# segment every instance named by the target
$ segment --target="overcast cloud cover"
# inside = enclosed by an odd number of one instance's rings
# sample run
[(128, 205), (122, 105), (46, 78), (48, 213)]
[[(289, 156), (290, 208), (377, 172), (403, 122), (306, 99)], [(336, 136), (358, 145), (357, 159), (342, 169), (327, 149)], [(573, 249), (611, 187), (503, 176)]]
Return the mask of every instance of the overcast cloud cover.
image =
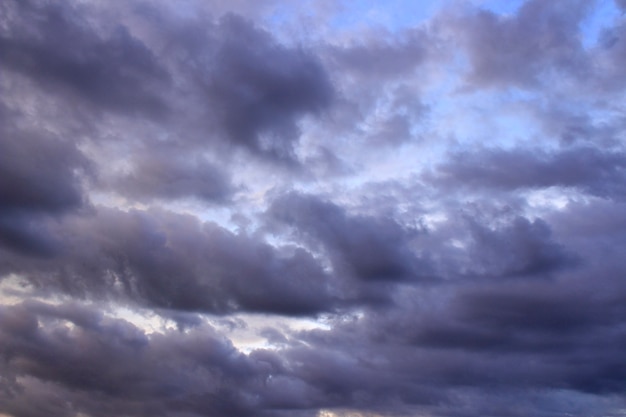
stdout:
[(626, 416), (626, 2), (619, 0), (436, 1), (248, 0), (128, 0), (5, 0), (0, 3), (0, 417), (400, 417), (503, 417)]

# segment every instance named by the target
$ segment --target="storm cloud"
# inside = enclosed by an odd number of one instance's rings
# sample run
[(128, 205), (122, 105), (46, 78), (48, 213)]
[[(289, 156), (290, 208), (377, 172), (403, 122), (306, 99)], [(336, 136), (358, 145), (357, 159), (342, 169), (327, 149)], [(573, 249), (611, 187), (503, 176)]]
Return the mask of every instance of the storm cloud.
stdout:
[(626, 409), (626, 215), (625, 18), (623, 1), (528, 0), (519, 2), (439, 1), (389, 3), (200, 1), (177, 2), (133, 0), (128, 2), (9, 0), (0, 5), (0, 413), (1, 417), (199, 416), (334, 417), (622, 416)]

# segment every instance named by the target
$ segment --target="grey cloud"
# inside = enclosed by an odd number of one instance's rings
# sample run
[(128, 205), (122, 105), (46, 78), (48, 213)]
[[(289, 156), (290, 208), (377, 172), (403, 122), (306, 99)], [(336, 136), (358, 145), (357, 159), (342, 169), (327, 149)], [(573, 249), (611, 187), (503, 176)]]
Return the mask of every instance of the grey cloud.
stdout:
[[(624, 214), (625, 202), (621, 201), (617, 202), (603, 199), (588, 201), (570, 202), (564, 212), (559, 214), (552, 214), (549, 218), (550, 223), (555, 230), (568, 241), (569, 245), (578, 248), (579, 252), (587, 253), (590, 259), (596, 258), (600, 251), (619, 251), (626, 242), (626, 238), (623, 234), (626, 229), (626, 218)], [(619, 257), (614, 257), (613, 260), (619, 260)], [(603, 243), (610, 240), (611, 244)]]
[(51, 217), (57, 217), (69, 212), (75, 212), (87, 202), (82, 183), (93, 176), (91, 164), (72, 142), (35, 128), (23, 127), (27, 120), (17, 112), (11, 112), (4, 109), (0, 131), (2, 138), (0, 142), (0, 244), (18, 252), (46, 256), (54, 252), (54, 239), (46, 228)]
[(155, 199), (173, 200), (183, 198), (195, 198), (208, 202), (226, 203), (236, 189), (233, 185), (223, 169), (201, 157), (195, 157), (191, 156), (181, 157), (176, 150), (169, 149), (157, 151), (151, 149), (134, 159), (134, 163), (129, 172), (115, 175), (108, 188), (131, 199), (149, 201)]
[(314, 55), (302, 48), (282, 46), (267, 32), (254, 26), (251, 22), (234, 15), (227, 15), (221, 19), (215, 33), (221, 40), (217, 47), (207, 74), (203, 74), (208, 101), (214, 105), (212, 112), (217, 113), (218, 123), (224, 130), (230, 140), (266, 157), (287, 162), (295, 160), (294, 147), (299, 137), (298, 119), (307, 114), (318, 114), (330, 105), (335, 92), (328, 74)]
[(80, 206), (83, 202), (80, 171), (85, 172), (89, 165), (86, 159), (72, 142), (35, 130), (21, 129), (14, 125), (10, 119), (4, 118), (2, 132), (3, 139), (0, 143), (0, 206), (3, 211), (9, 210), (51, 213), (60, 213)]
[(52, 256), (57, 252), (58, 241), (54, 237), (48, 225), (48, 217), (44, 215), (34, 215), (30, 213), (23, 213), (12, 211), (2, 211), (0, 214), (0, 245), (18, 253), (29, 256), (47, 257)]
[(374, 133), (371, 138), (372, 142), (378, 144), (387, 144), (393, 146), (411, 139), (411, 122), (409, 117), (398, 114), (395, 114), (382, 122), (379, 127)]
[(625, 122), (618, 117), (600, 121), (596, 120), (588, 113), (579, 109), (573, 110), (567, 107), (567, 103), (555, 101), (546, 106), (541, 106), (537, 103), (533, 103), (531, 110), (539, 120), (547, 137), (553, 137), (559, 139), (563, 148), (575, 149), (586, 146), (594, 146), (600, 149), (611, 149), (618, 148), (620, 143), (620, 137), (624, 129)]
[(303, 162), (309, 172), (313, 174), (313, 178), (328, 177), (335, 177), (346, 176), (353, 172), (344, 160), (340, 158), (326, 147), (322, 146), (313, 151)]
[(168, 83), (168, 74), (158, 63), (153, 53), (140, 41), (132, 36), (124, 26), (120, 26), (111, 34), (104, 36), (98, 34), (90, 24), (88, 16), (81, 12), (88, 6), (79, 7), (66, 4), (52, 4), (36, 1), (10, 1), (6, 6), (6, 19), (0, 37), (0, 53), (2, 64), (7, 70), (16, 71), (31, 78), (45, 90), (50, 90), (55, 94), (70, 94), (102, 108), (119, 113), (136, 113), (162, 117), (167, 111), (167, 106), (156, 91)]
[[(519, 417), (618, 416), (624, 411), (626, 271), (626, 159), (622, 147), (623, 19), (610, 22), (596, 45), (583, 37), (582, 25), (596, 2), (527, 0), (513, 15), (503, 16), (465, 4), (446, 9), (421, 27), (364, 39), (333, 21), (298, 44), (274, 25), (287, 14), (281, 5), (255, 22), (226, 12), (227, 8), (259, 17), (267, 4), (190, 1), (172, 7), (167, 1), (63, 2), (9, 0), (0, 4), (0, 336), (0, 413), (16, 417), (200, 416), (321, 417), (324, 409), (347, 415), (474, 417), (487, 415)], [(511, 106), (484, 117), (506, 116), (492, 125), (502, 130), (519, 128), (507, 118), (541, 124), (505, 137), (513, 145), (503, 150), (498, 133), (482, 138), (484, 148), (467, 148), (476, 138), (462, 130), (467, 103), (481, 115), (502, 103)], [(258, 334), (273, 348), (240, 350), (224, 335), (244, 330), (246, 313), (254, 313)], [(174, 323), (177, 328), (154, 333), (113, 316), (118, 306)], [(272, 319), (314, 318), (320, 326), (312, 330), (288, 329)], [(391, 166), (396, 151), (404, 166), (434, 162), (431, 171), (413, 175)], [(380, 167), (393, 177), (374, 184), (362, 168)], [(528, 195), (561, 196), (565, 204), (538, 206)], [(157, 207), (177, 209), (190, 198), (201, 212), (187, 216)], [(239, 232), (203, 218), (230, 218)], [(459, 83), (482, 91), (457, 96)], [(326, 39), (327, 30), (355, 40)], [(421, 147), (410, 139), (433, 134)]]
[[(232, 153), (232, 146), (269, 161), (293, 167), (299, 165), (297, 147), (300, 137), (300, 120), (307, 116), (319, 116), (331, 106), (335, 97), (335, 88), (329, 74), (313, 49), (300, 45), (286, 44), (254, 22), (234, 13), (228, 13), (215, 17), (203, 12), (194, 17), (172, 16), (157, 4), (141, 4), (133, 10), (134, 18), (140, 21), (138, 33), (149, 31), (150, 36), (144, 35), (146, 52), (153, 55), (159, 70), (168, 76), (155, 86), (155, 91), (168, 98), (168, 112), (177, 114), (175, 118), (167, 119), (174, 133), (169, 140), (189, 149), (212, 150), (227, 156)], [(199, 4), (189, 6), (205, 10)]]
[(604, 27), (596, 44), (589, 45), (582, 41), (589, 36), (585, 31), (593, 17), (593, 10), (597, 3), (582, 0), (545, 2), (540, 0), (529, 0), (522, 3), (515, 14), (504, 16), (491, 11), (470, 6), (450, 8), (436, 18), (442, 35), (446, 40), (462, 46), (462, 53), (467, 54), (469, 68), (464, 77), (465, 88), (521, 88), (527, 91), (542, 88), (552, 91), (557, 86), (567, 89), (570, 96), (597, 94), (612, 96), (624, 88), (624, 79), (620, 70), (624, 63), (624, 21), (619, 19)]
[[(155, 415), (220, 416), (225, 415), (250, 416), (258, 401), (253, 394), (262, 387), (263, 363), (256, 363), (237, 351), (228, 340), (218, 335), (212, 328), (205, 326), (187, 334), (176, 331), (164, 334), (146, 335), (142, 330), (123, 320), (109, 318), (80, 306), (62, 305), (57, 307), (36, 302), (26, 302), (12, 307), (3, 307), (0, 313), (0, 330), (3, 342), (0, 354), (4, 360), (5, 370), (20, 377), (13, 392), (0, 398), (0, 410), (14, 415), (35, 416), (51, 412), (57, 415), (72, 415), (79, 411), (94, 416), (117, 414), (142, 416)], [(46, 390), (64, 398), (64, 402), (48, 401)], [(82, 315), (87, 312), (93, 317), (88, 322)]]
[[(344, 380), (331, 376), (338, 365), (332, 365), (333, 355), (317, 358), (326, 365), (313, 367), (321, 376), (303, 373), (303, 377), (318, 381), (329, 378), (342, 386), (332, 391), (354, 390), (342, 400), (358, 408), (356, 398), (377, 398), (396, 395), (398, 402), (395, 410), (401, 409), (400, 405), (421, 404), (420, 410), (428, 410), (436, 415), (481, 415), (477, 409), (483, 402), (482, 397), (495, 388), (514, 393), (517, 403), (525, 406), (517, 411), (504, 405), (500, 412), (509, 415), (525, 415), (530, 412), (551, 414), (539, 404), (533, 404), (531, 391), (549, 393), (569, 391), (573, 400), (579, 396), (593, 402), (594, 395), (620, 395), (620, 382), (625, 370), (621, 363), (620, 347), (625, 341), (622, 333), (615, 327), (624, 311), (618, 295), (607, 293), (589, 298), (589, 284), (563, 282), (507, 285), (498, 287), (468, 286), (442, 291), (440, 287), (421, 296), (416, 290), (397, 300), (396, 308), (383, 315), (369, 312), (358, 319), (336, 324), (332, 330), (303, 332), (301, 336), (316, 351), (332, 350), (336, 354), (350, 350), (350, 360), (346, 359), (344, 375), (373, 369), (377, 376), (373, 381), (362, 376), (349, 377)], [(563, 403), (558, 412), (576, 411)], [(429, 387), (438, 390), (439, 396), (429, 392)], [(601, 281), (611, 281), (611, 276), (601, 276)], [(467, 395), (457, 396), (462, 391)]]
[[(330, 329), (278, 334), (263, 332), (267, 337), (280, 341), (278, 352), (255, 350), (245, 357), (214, 331), (196, 323), (185, 331), (147, 337), (141, 330), (122, 321), (112, 321), (96, 311), (69, 305), (54, 307), (34, 303), (2, 309), (0, 326), (9, 336), (4, 346), (11, 354), (4, 364), (6, 375), (27, 375), (14, 384), (2, 384), (13, 393), (0, 407), (19, 416), (41, 415), (28, 406), (45, 403), (44, 412), (66, 413), (68, 405), (50, 402), (42, 386), (53, 386), (55, 393), (71, 399), (73, 409), (98, 415), (121, 413), (140, 416), (160, 411), (175, 416), (175, 409), (188, 415), (313, 415), (322, 408), (375, 411), (389, 416), (425, 412), (445, 416), (479, 416), (484, 410), (515, 416), (532, 414), (550, 416), (555, 403), (544, 399), (567, 394), (558, 407), (561, 412), (579, 413), (579, 409), (617, 409), (624, 373), (622, 354), (626, 342), (620, 328), (626, 288), (593, 262), (582, 269), (563, 272), (554, 280), (500, 280), (497, 286), (483, 281), (448, 281), (448, 285), (410, 286), (392, 294), (387, 309), (367, 309), (362, 302), (358, 314), (333, 317)], [(63, 263), (87, 265), (106, 262), (116, 249), (127, 256), (125, 271), (139, 298), (147, 295), (148, 305), (164, 307), (149, 286), (159, 287), (167, 274), (176, 271), (178, 285), (189, 286), (185, 269), (196, 264), (200, 270), (237, 265), (229, 279), (255, 290), (255, 301), (273, 303), (270, 312), (287, 313), (263, 295), (266, 279), (259, 288), (236, 274), (249, 267), (257, 280), (263, 273), (265, 263), (274, 264), (272, 252), (263, 249), (263, 244), (196, 220), (162, 213), (126, 212), (100, 213), (99, 228), (74, 241), (77, 249), (89, 252), (88, 241), (95, 250), (93, 259), (75, 252), (76, 261), (69, 256)], [(548, 224), (512, 218), (498, 229), (487, 231), (495, 240), (487, 239), (478, 249), (503, 250), (493, 258), (497, 260), (531, 245), (539, 248), (528, 253), (557, 252), (563, 248), (553, 244)], [(372, 218), (350, 216), (339, 206), (308, 196), (288, 195), (300, 205), (292, 214), (319, 227), (324, 224), (315, 214), (327, 222), (334, 216), (341, 220), (327, 226), (347, 232), (340, 224)], [(246, 299), (246, 290), (223, 282), (224, 289), (215, 296), (239, 302), (242, 307), (260, 311)], [(563, 227), (573, 235), (585, 233), (584, 208), (578, 215), (567, 213)], [(504, 403), (490, 402), (490, 395), (510, 395), (519, 406), (515, 409)], [(172, 286), (167, 292), (174, 303), (189, 293)], [(301, 233), (325, 233), (300, 223)], [(484, 233), (491, 219), (475, 217)], [(77, 326), (71, 329), (57, 324), (68, 320)], [(293, 297), (292, 293), (277, 291), (275, 296)], [(259, 263), (247, 251), (259, 251)], [(94, 219), (89, 219), (82, 227), (93, 228)], [(602, 234), (603, 245), (613, 240)], [(62, 369), (62, 363), (74, 364), (70, 369)], [(207, 258), (207, 263), (197, 263), (198, 257)], [(295, 256), (294, 261), (301, 266), (305, 263)], [(126, 387), (122, 381), (132, 381), (132, 387)], [(111, 274), (123, 269), (110, 267)], [(597, 257), (593, 252), (583, 256)]]
[[(543, 363), (548, 369), (532, 366), (526, 370), (520, 368), (507, 370), (512, 374), (527, 374), (525, 381), (539, 385), (552, 385), (588, 393), (620, 392), (619, 382), (626, 370), (619, 363), (619, 354), (615, 347), (623, 345), (624, 337), (613, 327), (623, 313), (619, 296), (605, 294), (588, 297), (589, 288), (575, 286), (569, 287), (567, 283), (505, 288), (480, 289), (463, 293), (452, 301), (447, 313), (452, 315), (445, 321), (437, 321), (437, 325), (426, 324), (430, 330), (419, 335), (415, 342), (452, 349), (457, 348), (487, 352), (500, 352), (512, 357), (528, 357), (529, 362), (539, 365)], [(548, 366), (553, 356), (561, 358)], [(604, 275), (601, 280), (612, 279)], [(499, 371), (504, 378), (505, 369)], [(589, 365), (576, 366), (576, 363)]]
[[(386, 215), (350, 215), (345, 208), (313, 196), (292, 193), (278, 197), (273, 203), (268, 213), (273, 222), (289, 226), (292, 237), (307, 243), (313, 250), (319, 251), (331, 261), (334, 274), (358, 278), (366, 295), (370, 284), (380, 296), (390, 296), (395, 286), (383, 290), (375, 285), (384, 284), (436, 284), (449, 280), (461, 282), (474, 280), (547, 279), (576, 267), (581, 261), (579, 254), (559, 241), (546, 221), (540, 218), (531, 220), (511, 212), (487, 215), (487, 207), (470, 207), (466, 210), (452, 210), (446, 214), (448, 220), (435, 227), (418, 226), (421, 220), (413, 218), (413, 226), (407, 226)], [(455, 247), (451, 242), (462, 245)]]
[(276, 220), (293, 227), (298, 235), (321, 243), (337, 272), (346, 271), (365, 281), (390, 281), (424, 279), (432, 278), (428, 261), (420, 258), (411, 248), (411, 240), (418, 234), (418, 230), (413, 230), (402, 225), (390, 218), (384, 217), (350, 215), (341, 207), (313, 196), (290, 193), (277, 198), (272, 204), (269, 213)]
[(468, 250), (471, 260), (468, 271), (469, 275), (504, 277), (527, 276), (545, 276), (562, 269), (575, 266), (579, 260), (577, 256), (567, 250), (565, 246), (554, 241), (548, 224), (543, 219), (536, 219), (532, 222), (522, 217), (516, 217), (502, 226), (491, 228), (478, 222), (472, 218), (467, 218), (472, 243)]
[[(135, 175), (105, 184), (128, 196), (131, 191), (142, 191), (139, 199), (195, 197), (205, 200), (224, 201), (233, 191), (223, 167), (199, 160), (197, 164), (165, 163), (160, 154), (152, 155), (151, 149), (163, 138), (172, 146), (191, 154), (210, 151), (222, 154), (220, 163), (231, 161), (232, 145), (268, 161), (294, 167), (302, 165), (297, 150), (300, 134), (300, 122), (303, 117), (320, 115), (332, 104), (335, 95), (330, 76), (312, 50), (280, 43), (272, 34), (240, 16), (229, 13), (216, 20), (203, 15), (206, 20), (194, 20), (168, 14), (157, 4), (132, 3), (128, 16), (117, 24), (93, 24), (101, 10), (99, 5), (54, 5), (43, 2), (7, 2), (5, 23), (0, 38), (0, 52), (9, 82), (26, 97), (34, 91), (42, 93), (58, 108), (67, 108), (67, 123), (51, 121), (63, 128), (82, 119), (81, 112), (100, 114), (105, 120), (91, 118), (91, 124), (80, 136), (81, 141), (99, 139), (101, 148), (113, 137), (129, 143), (144, 142), (146, 152), (138, 170), (160, 167), (156, 176)], [(145, 126), (121, 124), (119, 116), (149, 116)], [(28, 88), (21, 84), (23, 76), (33, 81)], [(158, 128), (148, 129), (150, 123), (158, 123)]]
[(452, 11), (452, 15), (444, 15), (443, 22), (454, 33), (457, 40), (467, 48), (470, 64), (470, 70), (467, 81), (470, 86), (508, 86), (533, 87), (543, 83), (549, 74), (545, 73), (546, 69), (556, 70), (566, 75), (580, 75), (589, 70), (589, 65), (579, 39), (579, 26), (588, 11), (591, 4), (585, 1), (555, 1), (549, 2), (531, 0), (523, 3), (516, 15), (503, 17), (486, 10)]
[(601, 91), (609, 94), (618, 93), (626, 86), (626, 79), (621, 70), (626, 64), (626, 60), (624, 57), (626, 53), (626, 24), (623, 19), (613, 26), (605, 29), (601, 36), (599, 44), (592, 52), (591, 59), (598, 64), (592, 86), (597, 88)]
[(505, 150), (495, 149), (453, 154), (449, 160), (440, 165), (433, 174), (428, 174), (427, 178), (436, 183), (455, 187), (488, 188), (510, 190), (525, 188), (542, 188), (554, 186), (575, 187), (590, 194), (606, 198), (621, 198), (624, 191), (626, 160), (622, 151), (604, 150), (593, 147), (573, 147), (552, 152), (524, 149)]
[(193, 217), (164, 212), (120, 211), (99, 207), (96, 212), (67, 218), (64, 222), (51, 225), (51, 233), (64, 237), (55, 239), (54, 256), (36, 263), (31, 259), (15, 259), (6, 255), (0, 265), (4, 273), (18, 273), (42, 291), (60, 291), (80, 297), (129, 297), (156, 308), (224, 314), (236, 311), (272, 312), (288, 315), (306, 315), (333, 310), (340, 301), (338, 289), (333, 289), (328, 275), (310, 253), (295, 247), (276, 248), (252, 236), (233, 233), (212, 223), (203, 224)]
[[(605, 295), (594, 299), (587, 296), (586, 289), (575, 286), (571, 288), (547, 284), (549, 285), (520, 285), (510, 288), (498, 288), (474, 290), (464, 293), (453, 302), (456, 306), (453, 310), (458, 320), (473, 324), (478, 328), (491, 328), (497, 331), (501, 330), (500, 334), (506, 335), (506, 328), (514, 328), (520, 331), (516, 336), (522, 336), (524, 332), (528, 331), (547, 335), (544, 339), (534, 340), (540, 343), (539, 348), (545, 347), (559, 352), (568, 347), (561, 338), (595, 328), (600, 331), (603, 326), (615, 324), (623, 313), (618, 297)], [(550, 347), (550, 342), (556, 344)]]
[(357, 143), (369, 142), (373, 146), (396, 146), (414, 139), (413, 128), (422, 122), (429, 107), (421, 101), (422, 92), (419, 85), (411, 82), (414, 78), (422, 77), (427, 79), (428, 65), (441, 59), (443, 55), (440, 40), (433, 31), (420, 27), (392, 33), (381, 31), (374, 31), (355, 39), (351, 38), (347, 41), (331, 43), (321, 49), (321, 55), (337, 79), (338, 100), (326, 125), (333, 127), (330, 142), (336, 137), (350, 137), (352, 142)]
[(367, 41), (350, 43), (341, 46), (335, 45), (330, 46), (328, 52), (330, 59), (341, 68), (358, 77), (381, 79), (391, 79), (408, 75), (427, 59), (428, 55), (432, 53), (432, 45), (433, 41), (426, 31), (418, 29), (402, 32), (402, 37), (393, 37), (386, 39), (385, 33), (379, 36), (373, 35)]
[[(51, 412), (57, 415), (69, 415), (80, 412), (99, 417), (114, 414), (145, 416), (151, 415), (198, 416), (247, 416), (258, 415), (272, 417), (287, 415), (312, 416), (322, 407), (366, 405), (373, 401), (367, 398), (372, 391), (389, 392), (382, 384), (392, 382), (390, 373), (378, 382), (375, 368), (359, 366), (359, 362), (342, 352), (324, 349), (317, 352), (309, 348), (289, 348), (284, 355), (265, 350), (257, 350), (245, 356), (209, 325), (202, 325), (187, 332), (172, 331), (148, 335), (144, 331), (121, 319), (114, 319), (97, 312), (96, 308), (70, 304), (55, 306), (38, 302), (29, 301), (13, 306), (0, 308), (0, 329), (4, 342), (0, 350), (4, 375), (19, 376), (10, 394), (0, 394), (0, 411), (22, 416), (35, 416)], [(65, 402), (49, 401), (55, 397), (63, 397)], [(350, 399), (357, 393), (356, 404)], [(81, 318), (86, 312), (90, 319)], [(363, 392), (358, 394), (351, 385)]]

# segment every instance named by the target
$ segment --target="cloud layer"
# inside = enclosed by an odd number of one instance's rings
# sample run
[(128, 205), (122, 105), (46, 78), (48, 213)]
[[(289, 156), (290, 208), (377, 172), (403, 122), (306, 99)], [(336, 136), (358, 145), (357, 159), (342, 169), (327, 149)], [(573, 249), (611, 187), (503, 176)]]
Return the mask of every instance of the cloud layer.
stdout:
[(327, 417), (428, 415), (438, 417), (623, 415), (626, 409), (626, 259), (626, 107), (626, 21), (623, 1), (526, 1), (508, 10), (487, 2), (424, 2), (429, 12), (407, 24), (399, 1), (379, 6), (332, 1), (314, 2), (130, 1), (126, 2), (7, 0), (0, 9), (0, 415), (13, 417), (198, 416)]

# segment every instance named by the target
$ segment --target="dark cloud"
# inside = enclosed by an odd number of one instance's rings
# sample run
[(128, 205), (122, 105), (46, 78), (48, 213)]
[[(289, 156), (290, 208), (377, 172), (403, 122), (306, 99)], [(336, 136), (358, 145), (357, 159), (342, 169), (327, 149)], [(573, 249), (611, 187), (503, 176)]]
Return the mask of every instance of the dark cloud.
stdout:
[(58, 243), (52, 234), (48, 222), (49, 219), (45, 216), (38, 216), (27, 213), (12, 211), (2, 211), (0, 214), (0, 245), (11, 250), (21, 254), (45, 257), (55, 254)]
[[(626, 228), (626, 218), (623, 214), (624, 202), (616, 203), (610, 200), (599, 200), (570, 202), (564, 212), (559, 215), (553, 214), (549, 220), (555, 230), (567, 240), (569, 244), (578, 248), (582, 252), (594, 251), (590, 258), (595, 259), (596, 251), (619, 250), (626, 242), (626, 237), (621, 237)], [(610, 245), (601, 242), (604, 241), (611, 241)], [(611, 258), (615, 261), (620, 258)]]
[[(60, 71), (59, 77), (108, 110), (128, 115), (140, 112), (156, 116), (158, 121), (168, 120), (168, 129), (155, 135), (168, 136), (167, 140), (187, 149), (200, 152), (209, 150), (227, 155), (232, 153), (231, 145), (270, 161), (298, 165), (297, 147), (300, 137), (300, 121), (307, 116), (319, 116), (333, 104), (335, 94), (332, 80), (313, 50), (302, 45), (285, 44), (260, 26), (237, 14), (229, 13), (216, 17), (200, 11), (197, 17), (173, 16), (157, 4), (136, 3), (132, 9), (129, 26), (122, 25), (109, 31), (109, 36), (104, 38), (97, 32), (81, 25), (78, 36), (85, 45), (67, 58), (68, 52), (59, 51), (59, 60), (70, 61), (66, 66), (89, 66), (83, 78)], [(94, 9), (72, 14), (75, 20), (93, 19)], [(43, 70), (41, 74), (32, 74), (33, 78), (42, 82), (55, 75), (54, 71)], [(57, 24), (65, 31), (75, 23), (62, 21)], [(141, 140), (151, 144), (158, 138), (151, 137)], [(83, 86), (73, 86), (84, 78)]]
[(480, 223), (474, 218), (468, 218), (468, 225), (472, 243), (468, 250), (472, 260), (468, 270), (469, 275), (504, 277), (543, 275), (575, 265), (577, 261), (577, 257), (562, 245), (553, 240), (549, 225), (541, 219), (537, 219), (532, 222), (522, 217), (517, 217), (503, 225), (493, 228)]
[(626, 271), (626, 159), (624, 153), (624, 19), (602, 2), (528, 0), (506, 15), (492, 1), (444, 8), (408, 28), (370, 29), (356, 23), (352, 9), (324, 2), (313, 5), (241, 1), (129, 2), (10, 0), (0, 3), (0, 412), (11, 417), (200, 416), (320, 417), (433, 415), (438, 417), (622, 415), (624, 411)]
[[(368, 314), (357, 319), (336, 324), (332, 330), (307, 332), (301, 335), (317, 352), (330, 348), (333, 352), (316, 360), (328, 362), (328, 370), (318, 364), (314, 369), (341, 386), (332, 391), (352, 390), (353, 395), (343, 399), (356, 408), (357, 392), (361, 392), (361, 398), (374, 398), (391, 395), (404, 405), (417, 404), (437, 415), (481, 415), (474, 407), (481, 407), (483, 393), (494, 390), (513, 391), (521, 406), (516, 413), (505, 406), (502, 412), (508, 415), (526, 415), (531, 408), (536, 413), (550, 415), (540, 404), (533, 404), (529, 389), (547, 392), (569, 391), (573, 399), (577, 391), (595, 395), (612, 394), (620, 395), (620, 381), (625, 369), (620, 363), (619, 347), (624, 343), (623, 334), (615, 327), (622, 314), (621, 296), (607, 292), (589, 298), (589, 287), (579, 281), (505, 285), (500, 287), (479, 287), (442, 291), (438, 289), (424, 296), (411, 292), (398, 302), (398, 308), (384, 315)], [(342, 375), (374, 369), (378, 376), (372, 380), (362, 375), (341, 379), (330, 375), (339, 366), (333, 363), (333, 355), (347, 350), (351, 352), (345, 363), (350, 369)], [(429, 387), (438, 390), (439, 396), (429, 391)], [(561, 405), (560, 412), (573, 406)], [(611, 277), (605, 276), (599, 279), (610, 281)]]
[[(595, 299), (587, 296), (584, 290), (575, 286), (569, 288), (557, 285), (518, 286), (502, 289), (483, 289), (466, 293), (455, 300), (457, 319), (473, 324), (478, 328), (488, 328), (499, 329), (514, 328), (520, 330), (520, 335), (525, 331), (548, 334), (545, 340), (535, 340), (541, 343), (546, 342), (546, 349), (553, 348), (557, 350), (564, 348), (559, 338), (596, 327), (611, 325), (620, 320), (621, 308), (618, 303), (619, 298), (610, 297)], [(551, 339), (557, 345), (551, 346), (547, 343)]]
[(62, 223), (53, 225), (51, 233), (59, 232), (53, 249), (56, 254), (53, 258), (36, 262), (7, 257), (1, 265), (4, 272), (23, 274), (35, 287), (45, 291), (61, 291), (81, 297), (118, 297), (134, 299), (153, 307), (176, 310), (206, 312), (221, 314), (237, 311), (271, 312), (289, 315), (307, 315), (334, 309), (340, 299), (339, 289), (334, 289), (329, 276), (310, 253), (300, 248), (287, 246), (276, 248), (253, 236), (233, 233), (212, 223), (200, 223), (195, 217), (163, 212), (122, 211), (98, 208), (96, 213), (71, 218)]
[(391, 218), (381, 217), (350, 215), (341, 207), (313, 196), (291, 193), (280, 197), (273, 202), (269, 214), (278, 221), (293, 227), (298, 235), (321, 243), (326, 254), (330, 259), (337, 272), (345, 271), (364, 281), (393, 281), (432, 278), (428, 262), (420, 258), (411, 247), (411, 240), (418, 234), (418, 230), (414, 230), (398, 223)]
[(9, 70), (16, 71), (31, 78), (45, 89), (57, 90), (62, 94), (67, 92), (96, 105), (115, 112), (148, 114), (162, 116), (168, 107), (158, 95), (154, 87), (167, 82), (168, 78), (166, 71), (159, 66), (154, 55), (142, 42), (132, 36), (124, 26), (118, 26), (114, 32), (104, 37), (98, 35), (90, 25), (88, 18), (77, 6), (56, 4), (35, 1), (10, 2), (7, 7), (7, 19), (0, 38), (0, 53), (3, 65)]
[[(436, 351), (394, 344), (376, 348), (377, 357), (369, 356), (372, 347), (360, 320), (350, 325), (341, 326), (342, 333), (329, 333), (323, 340), (319, 332), (301, 335), (311, 346), (292, 347), (279, 353), (260, 350), (244, 356), (213, 329), (205, 325), (187, 333), (169, 332), (148, 336), (140, 329), (123, 320), (106, 317), (79, 306), (66, 305), (58, 307), (35, 302), (2, 309), (1, 328), (5, 336), (2, 353), (8, 360), (5, 365), (9, 375), (29, 374), (29, 378), (21, 378), (13, 394), (3, 400), (3, 410), (20, 415), (38, 415), (38, 410), (64, 415), (79, 411), (98, 416), (113, 413), (143, 416), (152, 413), (195, 415), (283, 415), (280, 410), (291, 410), (292, 415), (312, 415), (307, 409), (343, 407), (355, 409), (391, 406), (400, 413), (409, 412), (417, 406), (445, 415), (475, 415), (462, 411), (472, 400), (470, 395), (460, 396), (453, 394), (471, 382), (474, 387), (498, 382), (505, 385), (524, 386), (542, 374), (541, 368), (523, 363), (515, 365), (505, 357), (490, 357), (479, 355), (459, 355), (452, 351)], [(567, 376), (567, 361), (563, 359), (552, 365), (543, 364), (552, 371), (560, 369)], [(48, 402), (51, 393), (64, 397), (66, 402)], [(505, 378), (505, 371), (527, 379)], [(345, 349), (357, 341), (350, 353), (346, 354)], [(589, 371), (580, 369), (576, 374), (583, 375)], [(418, 377), (409, 376), (419, 369)], [(90, 319), (80, 319), (86, 312)]]
[(9, 119), (4, 118), (2, 132), (3, 139), (0, 143), (0, 209), (5, 212), (10, 210), (43, 213), (60, 213), (81, 206), (83, 199), (80, 171), (85, 171), (88, 165), (87, 160), (72, 142), (45, 133), (16, 128)]
[(298, 121), (303, 115), (318, 114), (332, 103), (334, 90), (328, 75), (314, 55), (302, 48), (282, 46), (268, 32), (256, 27), (250, 22), (235, 15), (227, 15), (221, 19), (216, 29), (216, 34), (220, 39), (215, 50), (212, 62), (206, 74), (202, 74), (209, 102), (214, 103), (218, 122), (230, 140), (252, 151), (273, 159), (293, 162), (296, 158), (294, 147), (300, 136)]
[(2, 109), (0, 135), (2, 139), (0, 143), (0, 245), (19, 252), (45, 256), (53, 253), (53, 238), (47, 230), (47, 224), (50, 219), (78, 209), (85, 203), (83, 184), (91, 172), (90, 163), (72, 142), (35, 128), (21, 127), (28, 120), (18, 113)]
[(491, 188), (509, 190), (528, 188), (545, 188), (554, 186), (567, 187), (575, 187), (587, 193), (606, 198), (621, 198), (626, 177), (626, 159), (621, 151), (604, 150), (593, 147), (574, 147), (552, 152), (537, 149), (516, 149), (512, 150), (490, 149), (480, 151), (453, 154), (450, 159), (438, 167), (436, 173), (427, 175), (436, 183), (454, 187), (471, 188)]
[[(0, 317), (0, 328), (3, 340), (1, 353), (8, 375), (29, 376), (15, 383), (13, 392), (1, 398), (1, 411), (16, 415), (33, 416), (51, 412), (57, 415), (72, 415), (78, 411), (95, 416), (121, 414), (142, 416), (155, 415), (201, 415), (220, 416), (224, 414), (242, 416), (252, 415), (252, 411), (258, 402), (254, 395), (254, 389), (261, 389), (264, 373), (263, 363), (251, 360), (237, 351), (228, 340), (218, 335), (212, 328), (205, 326), (190, 334), (177, 332), (161, 335), (147, 335), (140, 329), (121, 319), (112, 319), (77, 305), (54, 306), (46, 304), (28, 302), (12, 307), (3, 307)], [(66, 400), (50, 402), (48, 393)]]

